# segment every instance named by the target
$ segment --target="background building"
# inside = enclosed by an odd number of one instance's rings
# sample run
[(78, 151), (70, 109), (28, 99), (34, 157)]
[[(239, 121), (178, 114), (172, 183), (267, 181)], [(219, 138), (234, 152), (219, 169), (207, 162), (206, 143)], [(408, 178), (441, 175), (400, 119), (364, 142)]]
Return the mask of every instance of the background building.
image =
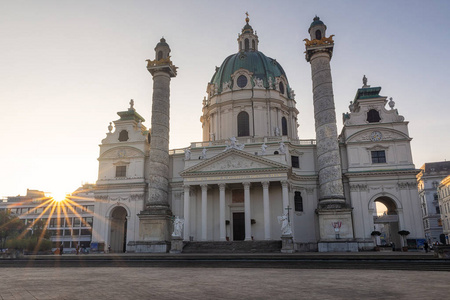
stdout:
[(33, 231), (32, 226), (37, 220), (41, 220), (45, 225), (44, 230), (49, 233), (53, 248), (57, 248), (62, 242), (65, 252), (70, 252), (75, 251), (76, 246), (88, 248), (91, 246), (92, 234), (92, 228), (94, 220), (94, 208), (93, 185), (85, 184), (74, 192), (71, 196), (67, 196), (67, 199), (59, 202), (48, 196), (44, 192), (36, 190), (27, 190), (26, 196), (21, 196), (7, 197), (6, 202), (0, 202), (0, 210), (9, 211), (12, 215), (16, 216), (24, 222), (28, 230)]
[(438, 187), (438, 192), (439, 204), (443, 234), (440, 235), (439, 242), (442, 243), (449, 244), (450, 238), (450, 176), (448, 176), (442, 180)]
[(420, 172), (417, 176), (418, 187), (421, 206), (422, 217), (425, 234), (427, 241), (431, 244), (440, 241), (440, 235), (443, 233), (442, 228), (442, 222), (440, 213), (438, 191), (438, 187), (441, 182), (446, 176), (450, 175), (450, 162), (445, 161), (441, 162), (436, 162), (426, 163), (420, 168)]

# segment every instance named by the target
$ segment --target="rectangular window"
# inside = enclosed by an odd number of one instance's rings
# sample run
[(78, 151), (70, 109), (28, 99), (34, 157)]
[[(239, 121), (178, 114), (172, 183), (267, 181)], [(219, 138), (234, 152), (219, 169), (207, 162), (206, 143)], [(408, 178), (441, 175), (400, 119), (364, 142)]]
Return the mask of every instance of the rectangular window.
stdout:
[(73, 227), (80, 227), (81, 222), (79, 217), (75, 217), (73, 220)]
[(116, 166), (116, 173), (115, 177), (126, 177), (126, 166)]
[(84, 217), (83, 220), (83, 225), (81, 226), (88, 227), (92, 227), (93, 223), (93, 217)]
[(371, 151), (372, 162), (373, 164), (378, 163), (386, 163), (386, 159), (385, 152), (384, 150), (380, 151)]
[(295, 212), (296, 211), (301, 212), (303, 212), (303, 200), (301, 194), (301, 192), (296, 191), (294, 197)]
[(299, 168), (299, 156), (291, 156), (291, 164), (293, 168)]
[(92, 234), (92, 233), (91, 229), (81, 229), (81, 235), (85, 236), (86, 235), (91, 236)]

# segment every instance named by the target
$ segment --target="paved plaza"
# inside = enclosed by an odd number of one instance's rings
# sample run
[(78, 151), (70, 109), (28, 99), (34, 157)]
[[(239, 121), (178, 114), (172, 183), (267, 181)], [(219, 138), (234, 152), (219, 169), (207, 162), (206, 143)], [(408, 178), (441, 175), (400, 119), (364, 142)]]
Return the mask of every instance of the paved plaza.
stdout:
[(0, 285), (0, 299), (171, 299), (334, 299), (443, 299), (448, 292), (448, 273), (433, 271), (352, 270), (342, 269), (333, 270), (321, 269), (239, 268), (211, 268), (105, 267), (79, 268), (35, 268), (2, 268)]

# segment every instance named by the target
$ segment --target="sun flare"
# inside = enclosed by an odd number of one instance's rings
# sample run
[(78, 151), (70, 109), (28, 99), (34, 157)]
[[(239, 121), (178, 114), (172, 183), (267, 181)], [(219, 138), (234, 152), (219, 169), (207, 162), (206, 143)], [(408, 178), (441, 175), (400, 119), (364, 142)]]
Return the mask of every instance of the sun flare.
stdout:
[(68, 195), (69, 194), (63, 193), (51, 193), (51, 196), (55, 202), (62, 202), (66, 200)]

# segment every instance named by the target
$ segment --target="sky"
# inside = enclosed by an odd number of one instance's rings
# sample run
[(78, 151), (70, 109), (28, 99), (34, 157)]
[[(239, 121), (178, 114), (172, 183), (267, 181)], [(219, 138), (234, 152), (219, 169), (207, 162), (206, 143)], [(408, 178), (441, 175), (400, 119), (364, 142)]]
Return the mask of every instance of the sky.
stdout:
[(58, 194), (71, 193), (83, 183), (95, 183), (98, 173), (99, 145), (108, 131), (109, 122), (118, 119), (117, 112), (128, 109), (130, 99), (134, 99), (136, 111), (147, 120), (143, 124), (150, 128), (152, 87), (152, 79), (146, 68), (146, 59), (154, 59), (154, 48), (163, 35), (170, 47), (172, 61), (178, 68), (178, 76), (171, 81), (171, 116), (170, 149), (183, 148), (202, 140), (200, 118), (203, 98), (216, 66), (220, 66), (226, 57), (238, 51), (237, 37), (245, 23), (245, 11), (250, 14), (250, 24), (259, 36), (259, 50), (281, 64), (295, 93), (299, 115), (299, 139), (315, 139), (310, 68), (304, 57), (304, 38), (309, 38), (307, 31), (315, 14), (328, 26), (327, 35), (334, 34), (335, 46), (331, 64), (336, 108), (338, 131), (342, 129), (342, 113), (347, 112), (349, 103), (362, 85), (362, 76), (366, 75), (371, 86), (382, 86), (381, 95), (393, 97), (400, 115), (408, 121), (415, 167), (419, 168), (423, 163), (449, 159), (450, 140), (448, 130), (450, 105), (447, 89), (450, 78), (450, 60), (448, 54), (450, 47), (450, 1), (416, 1), (412, 0), (384, 1), (265, 1), (169, 1), (44, 1), (0, 0), (0, 196), (25, 195), (27, 188)]

